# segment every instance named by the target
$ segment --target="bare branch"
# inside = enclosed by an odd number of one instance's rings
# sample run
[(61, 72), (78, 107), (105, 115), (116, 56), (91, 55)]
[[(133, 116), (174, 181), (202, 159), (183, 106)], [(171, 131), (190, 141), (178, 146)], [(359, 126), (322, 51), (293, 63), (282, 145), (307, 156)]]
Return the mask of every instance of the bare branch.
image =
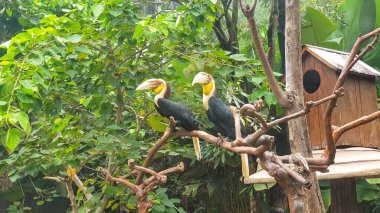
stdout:
[[(312, 107), (315, 107), (330, 100), (343, 96), (343, 88), (339, 88), (339, 89), (335, 91), (332, 95), (329, 96), (314, 102), (312, 101), (307, 102), (304, 109), (300, 111), (290, 115), (285, 116), (268, 123), (265, 123), (265, 119), (262, 123), (263, 126), (258, 130), (252, 134), (249, 135), (245, 138), (244, 143), (238, 143), (238, 145), (256, 144), (260, 137), (266, 133), (275, 126), (288, 121), (296, 118), (300, 116), (304, 115), (309, 112)], [(242, 108), (242, 112), (246, 114), (248, 114), (255, 117), (258, 113), (255, 112), (255, 106), (249, 104), (245, 104)], [(264, 126), (263, 124), (264, 122), (265, 124)]]
[[(376, 43), (377, 43), (380, 32), (380, 28), (379, 28), (365, 35), (358, 38), (354, 45), (352, 49), (349, 57), (347, 61), (347, 65), (343, 69), (334, 87), (334, 91), (338, 90), (338, 88), (342, 87), (348, 74), (348, 73), (358, 60), (360, 60), (367, 52), (371, 50)], [(335, 157), (336, 149), (332, 129), (332, 114), (337, 102), (337, 98), (336, 98), (329, 101), (324, 117), (324, 124), (326, 144), (325, 151), (329, 163), (333, 163)], [(356, 55), (363, 43), (368, 40), (373, 37), (374, 37), (373, 41), (357, 56)]]
[(248, 6), (245, 1), (246, 0), (242, 0), (240, 1), (242, 10), (248, 21), (252, 37), (252, 42), (255, 47), (258, 57), (262, 65), (267, 80), (270, 86), (270, 87), (281, 106), (286, 107), (288, 107), (289, 102), (286, 93), (283, 89), (281, 89), (275, 77), (274, 77), (272, 68), (266, 55), (261, 41), (259, 35), (257, 28), (256, 23), (253, 17), (253, 12), (256, 6), (256, 0), (253, 0), (252, 5), (253, 6)]
[(74, 213), (78, 213), (78, 205), (75, 199), (75, 196), (71, 183), (67, 182), (65, 183), (66, 189), (68, 193), (67, 197), (69, 198), (73, 212)]
[(85, 188), (82, 182), (76, 174), (73, 174), (72, 179), (73, 181), (77, 186), (80, 190), (82, 190), (87, 200), (91, 199), (92, 198), (92, 194), (87, 192), (86, 193), (87, 189), (86, 186)]
[(248, 114), (254, 117), (261, 123), (262, 127), (262, 128), (266, 129), (267, 128), (267, 124), (265, 120), (262, 115), (258, 113), (256, 109), (256, 106), (255, 106), (251, 104), (246, 104), (242, 106), (241, 110), (243, 114)]
[(118, 182), (126, 186), (135, 193), (136, 193), (140, 190), (141, 190), (138, 186), (134, 184), (129, 182), (129, 181), (119, 178), (113, 177), (109, 172), (107, 169), (101, 168), (100, 170), (103, 175), (105, 176), (108, 181), (113, 182)]
[[(158, 151), (161, 147), (161, 146), (165, 144), (167, 140), (171, 137), (175, 129), (175, 121), (173, 117), (171, 117), (169, 126), (166, 130), (163, 135), (148, 152), (147, 156), (144, 161), (143, 166), (144, 167), (146, 168), (150, 166), (151, 161), (152, 161), (154, 156)], [(136, 179), (136, 184), (140, 184), (142, 182), (143, 174), (144, 173), (139, 173)]]
[(376, 119), (380, 118), (380, 111), (378, 111), (366, 116), (364, 116), (360, 118), (350, 122), (340, 127), (339, 127), (333, 131), (333, 139), (335, 143), (337, 142), (344, 132), (345, 132), (352, 129), (362, 125), (370, 122)]
[(166, 176), (162, 175), (161, 175), (150, 169), (144, 167), (138, 166), (136, 164), (134, 160), (133, 159), (129, 159), (128, 161), (128, 165), (131, 169), (140, 171), (144, 173), (149, 174), (153, 176), (158, 180), (164, 183), (165, 181), (166, 183)]
[(51, 180), (61, 183), (65, 183), (66, 181), (66, 179), (61, 177), (56, 177), (46, 176), (42, 178), (45, 180)]

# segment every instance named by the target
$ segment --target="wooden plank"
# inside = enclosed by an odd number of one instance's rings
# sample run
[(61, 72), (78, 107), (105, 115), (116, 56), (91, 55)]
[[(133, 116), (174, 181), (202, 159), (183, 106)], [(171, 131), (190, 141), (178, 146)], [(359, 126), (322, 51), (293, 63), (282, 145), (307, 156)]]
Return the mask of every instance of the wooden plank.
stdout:
[[(337, 108), (340, 113), (340, 126), (354, 120), (360, 117), (360, 114), (358, 104), (360, 105), (360, 94), (357, 94), (358, 80), (348, 75), (343, 86), (345, 90), (344, 91), (344, 96), (340, 98), (340, 102)], [(337, 145), (341, 145), (360, 146), (360, 128), (356, 128), (349, 131), (345, 132), (339, 140), (338, 139)]]
[[(361, 111), (361, 116), (369, 115), (377, 110), (377, 103), (376, 88), (374, 79), (370, 80), (371, 79), (359, 79), (360, 94), (361, 100), (360, 99)], [(380, 147), (380, 123), (378, 119), (370, 123), (361, 126), (363, 133), (361, 144), (366, 147)]]
[[(315, 64), (316, 70), (318, 70), (321, 76), (321, 85), (319, 90), (318, 91), (319, 98), (323, 98), (328, 96), (332, 94), (334, 89), (335, 84), (337, 80), (337, 76), (335, 71), (330, 69), (328, 66), (317, 60), (316, 60)], [(324, 121), (324, 117), (328, 103), (327, 102), (323, 104), (322, 103), (319, 107), (318, 105), (319, 115), (317, 119), (319, 122), (319, 126), (320, 126), (319, 130), (321, 141), (321, 148), (324, 148), (326, 146), (325, 139)], [(333, 112), (332, 117), (332, 124), (335, 125), (339, 125), (340, 123), (340, 116), (339, 112), (336, 108)]]
[[(351, 147), (353, 148), (342, 149), (338, 149), (336, 154), (335, 163), (329, 166), (329, 171), (326, 173), (316, 172), (318, 180), (336, 179), (355, 177), (357, 178), (362, 177), (380, 177), (380, 150), (376, 149), (367, 148), (361, 147)], [(275, 182), (274, 178), (270, 176), (264, 169), (243, 180), (245, 184), (262, 183), (271, 183)], [(318, 158), (324, 150), (313, 150), (313, 156)]]
[[(312, 148), (313, 149), (317, 149), (321, 148), (321, 143), (320, 132), (320, 128), (318, 120), (319, 120), (318, 115), (319, 117), (319, 108), (315, 107), (311, 109), (311, 110), (307, 115), (307, 120), (309, 131)], [(315, 58), (310, 55), (308, 55), (303, 61), (303, 74), (309, 70), (315, 70)], [(305, 102), (310, 101), (315, 101), (319, 99), (319, 96), (317, 91), (313, 93), (309, 93), (304, 90), (304, 96)]]

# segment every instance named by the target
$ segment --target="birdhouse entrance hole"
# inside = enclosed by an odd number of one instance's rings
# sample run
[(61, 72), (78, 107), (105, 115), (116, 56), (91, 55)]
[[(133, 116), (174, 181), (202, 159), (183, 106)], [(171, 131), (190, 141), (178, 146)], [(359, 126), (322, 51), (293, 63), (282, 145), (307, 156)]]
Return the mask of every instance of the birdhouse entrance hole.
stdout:
[(318, 72), (314, 70), (308, 70), (303, 76), (303, 86), (306, 92), (310, 94), (311, 94), (317, 91), (320, 86), (320, 80), (321, 80), (320, 76)]

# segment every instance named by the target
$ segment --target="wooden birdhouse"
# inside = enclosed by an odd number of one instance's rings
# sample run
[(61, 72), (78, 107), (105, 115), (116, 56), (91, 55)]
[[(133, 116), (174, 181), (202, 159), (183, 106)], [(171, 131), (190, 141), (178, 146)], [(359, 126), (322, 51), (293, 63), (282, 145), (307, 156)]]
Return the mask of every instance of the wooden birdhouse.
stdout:
[[(340, 126), (363, 116), (368, 115), (376, 111), (378, 107), (377, 103), (376, 86), (375, 82), (376, 78), (380, 77), (380, 73), (373, 68), (359, 60), (350, 71), (343, 86), (344, 88), (344, 96), (338, 99), (337, 108), (334, 110), (332, 120), (333, 125)], [(305, 101), (315, 101), (332, 94), (333, 89), (341, 71), (345, 65), (349, 55), (348, 53), (312, 46), (304, 46), (302, 53), (303, 80), (304, 96)], [(380, 121), (376, 120), (345, 133), (338, 141), (337, 146), (348, 146), (365, 147), (380, 148)], [(307, 116), (308, 125), (313, 149), (320, 149), (325, 147), (324, 141), (325, 135), (323, 119), (326, 109), (327, 103), (311, 109)]]
[[(330, 180), (331, 200), (330, 212), (358, 212), (358, 205), (356, 195), (355, 178), (380, 177), (380, 121), (378, 119), (371, 122), (348, 131), (344, 133), (337, 143), (337, 148), (334, 163), (328, 167), (328, 171), (322, 172), (316, 171), (318, 180)], [(358, 118), (374, 113), (378, 110), (375, 79), (380, 77), (380, 73), (363, 62), (359, 60), (349, 72), (344, 84), (344, 95), (338, 99), (337, 106), (333, 111), (332, 120), (332, 124), (336, 126), (341, 126)], [(305, 102), (319, 100), (332, 94), (335, 85), (341, 71), (345, 65), (349, 56), (348, 53), (307, 45), (303, 49), (302, 54), (303, 80), (304, 96)], [(312, 154), (314, 158), (320, 158), (325, 146), (324, 116), (327, 106), (327, 102), (311, 109), (307, 116), (308, 126), (313, 150)], [(244, 179), (245, 184), (272, 183), (276, 181), (264, 170), (260, 170)]]

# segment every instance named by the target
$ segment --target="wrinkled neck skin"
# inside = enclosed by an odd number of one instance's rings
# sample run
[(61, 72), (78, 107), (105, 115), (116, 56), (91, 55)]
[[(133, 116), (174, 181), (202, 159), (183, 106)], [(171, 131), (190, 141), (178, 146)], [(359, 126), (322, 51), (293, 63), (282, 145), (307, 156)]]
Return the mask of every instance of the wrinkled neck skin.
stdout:
[(209, 84), (205, 85), (203, 85), (203, 104), (206, 110), (206, 112), (209, 108), (208, 102), (210, 98), (216, 95), (216, 88), (214, 79), (212, 79)]
[(161, 98), (165, 98), (165, 95), (167, 91), (167, 87), (166, 83), (159, 86), (159, 87), (154, 90), (154, 91), (156, 94), (155, 99), (154, 97), (154, 102), (157, 107), (159, 107), (158, 104), (158, 99)]

